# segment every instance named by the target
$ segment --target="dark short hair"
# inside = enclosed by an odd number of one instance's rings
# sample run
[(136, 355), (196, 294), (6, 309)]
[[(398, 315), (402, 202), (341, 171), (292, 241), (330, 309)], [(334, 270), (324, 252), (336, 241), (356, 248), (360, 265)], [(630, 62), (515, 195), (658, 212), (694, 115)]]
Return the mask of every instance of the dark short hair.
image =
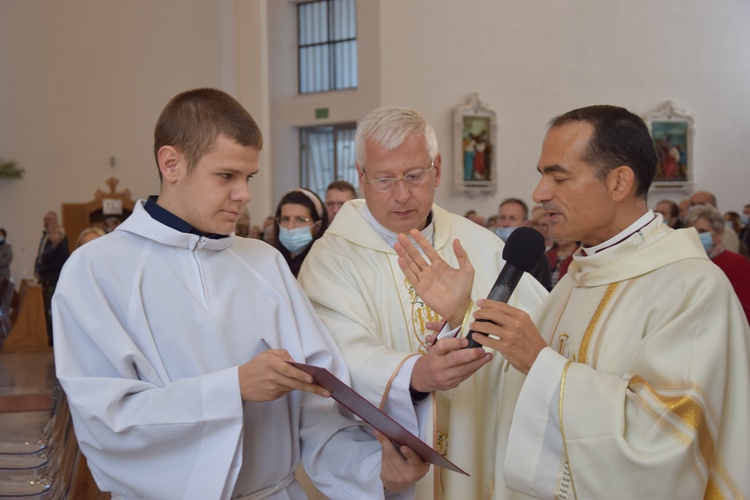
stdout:
[(263, 140), (261, 131), (253, 118), (238, 101), (225, 92), (210, 88), (201, 88), (183, 92), (172, 98), (163, 110), (157, 122), (154, 133), (154, 154), (158, 165), (158, 151), (164, 146), (172, 146), (185, 155), (188, 163), (188, 169), (192, 170), (203, 156), (211, 150), (218, 136), (222, 135), (244, 146), (248, 146), (258, 150), (262, 150)]
[(636, 196), (645, 199), (655, 176), (658, 162), (656, 150), (648, 128), (642, 118), (624, 108), (610, 105), (594, 105), (573, 110), (553, 118), (550, 123), (550, 127), (558, 127), (573, 122), (586, 122), (592, 125), (594, 129), (583, 160), (595, 166), (601, 179), (605, 178), (608, 173), (619, 166), (627, 166), (634, 172), (636, 183)]
[(7, 237), (7, 232), (4, 228), (0, 228), (0, 232), (2, 232), (3, 236)]
[(676, 202), (670, 199), (663, 199), (656, 203), (658, 204), (665, 203), (669, 205), (670, 211), (670, 216), (673, 217), (678, 217), (680, 212), (680, 208)]
[(356, 197), (358, 196), (356, 190), (352, 184), (346, 181), (342, 180), (337, 180), (330, 183), (327, 187), (326, 192), (330, 190), (348, 191), (352, 193)]

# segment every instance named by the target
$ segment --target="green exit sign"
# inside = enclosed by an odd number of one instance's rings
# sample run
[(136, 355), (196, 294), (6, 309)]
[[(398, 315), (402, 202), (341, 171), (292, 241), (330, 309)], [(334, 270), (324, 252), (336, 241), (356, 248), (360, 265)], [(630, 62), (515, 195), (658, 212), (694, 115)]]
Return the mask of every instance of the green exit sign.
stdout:
[(319, 108), (315, 109), (315, 118), (318, 119), (324, 119), (329, 117), (329, 108), (325, 107), (327, 108)]

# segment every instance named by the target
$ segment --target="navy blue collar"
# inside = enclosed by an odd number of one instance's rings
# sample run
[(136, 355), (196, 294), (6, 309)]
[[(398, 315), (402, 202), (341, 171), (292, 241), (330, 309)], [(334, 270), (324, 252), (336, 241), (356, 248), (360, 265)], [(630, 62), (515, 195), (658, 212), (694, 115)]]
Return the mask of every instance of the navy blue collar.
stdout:
[(212, 239), (219, 239), (228, 237), (230, 235), (212, 234), (206, 234), (197, 229), (187, 222), (157, 204), (158, 196), (153, 195), (148, 197), (144, 204), (144, 208), (153, 219), (175, 230), (184, 233), (188, 233)]

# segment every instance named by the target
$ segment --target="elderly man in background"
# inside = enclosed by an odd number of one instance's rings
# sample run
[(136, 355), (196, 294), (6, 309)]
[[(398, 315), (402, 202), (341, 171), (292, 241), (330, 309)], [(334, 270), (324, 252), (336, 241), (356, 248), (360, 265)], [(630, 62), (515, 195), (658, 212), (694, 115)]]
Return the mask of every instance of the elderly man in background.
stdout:
[[(528, 217), (529, 213), (528, 205), (524, 201), (519, 198), (512, 197), (504, 200), (500, 203), (498, 213), (498, 225), (493, 231), (505, 242), (513, 231), (518, 227), (531, 225)], [(546, 257), (542, 255), (530, 272), (546, 289), (550, 290), (552, 287), (549, 264)]]
[(328, 217), (329, 223), (333, 220), (342, 207), (346, 202), (357, 198), (356, 190), (352, 184), (343, 180), (337, 180), (329, 184), (326, 190), (325, 197), (325, 205)]
[[(432, 346), (432, 326), (443, 318), (453, 333), (465, 325), (474, 301), (486, 296), (504, 264), (502, 258), (503, 242), (486, 229), (461, 216), (452, 214), (432, 203), (442, 177), (442, 162), (433, 128), (419, 112), (407, 108), (387, 107), (370, 112), (358, 126), (355, 142), (359, 180), (365, 199), (348, 202), (308, 255), (298, 280), (344, 354), (351, 372), (353, 388), (470, 473), (495, 454), (494, 442), (485, 444), (477, 437), (494, 424), (494, 413), (485, 410), (496, 406), (502, 360), (479, 349), (462, 349), (469, 344), (466, 338), (442, 338)], [(395, 246), (410, 231), (428, 240), (447, 263), (440, 276), (446, 281), (420, 296), (401, 270)], [(547, 292), (528, 275), (522, 279), (510, 301), (526, 311), (536, 309)], [(430, 474), (417, 483), (417, 498), (440, 496), (461, 475), (451, 472), (438, 473), (433, 466)], [(468, 262), (469, 258), (483, 270), (474, 277)]]

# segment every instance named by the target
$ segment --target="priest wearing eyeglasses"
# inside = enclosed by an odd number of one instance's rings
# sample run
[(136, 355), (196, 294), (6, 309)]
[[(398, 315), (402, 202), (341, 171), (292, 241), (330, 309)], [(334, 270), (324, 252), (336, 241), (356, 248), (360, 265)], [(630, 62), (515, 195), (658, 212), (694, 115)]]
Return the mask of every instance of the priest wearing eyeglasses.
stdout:
[[(468, 439), (467, 434), (483, 432), (495, 418), (484, 409), (497, 407), (484, 396), (495, 397), (501, 362), (481, 349), (462, 349), (468, 345), (463, 332), (477, 299), (486, 297), (503, 266), (503, 242), (490, 231), (461, 216), (447, 212), (433, 203), (435, 192), (441, 181), (442, 165), (434, 130), (425, 117), (413, 109), (386, 106), (370, 112), (358, 126), (355, 141), (357, 170), (363, 198), (346, 203), (324, 235), (314, 245), (303, 264), (298, 280), (344, 354), (355, 390), (471, 474), (474, 465), (494, 455), (494, 448), (480, 451), (465, 444), (481, 441)], [(442, 284), (430, 287), (430, 296), (419, 297), (399, 267), (396, 249), (399, 234), (420, 231), (446, 263)], [(525, 274), (509, 302), (526, 311), (532, 312), (548, 293), (532, 278)], [(459, 475), (434, 468), (416, 484), (416, 498), (442, 497), (445, 486)], [(446, 337), (433, 345), (434, 329), (444, 320)], [(470, 261), (483, 272), (475, 276)]]

